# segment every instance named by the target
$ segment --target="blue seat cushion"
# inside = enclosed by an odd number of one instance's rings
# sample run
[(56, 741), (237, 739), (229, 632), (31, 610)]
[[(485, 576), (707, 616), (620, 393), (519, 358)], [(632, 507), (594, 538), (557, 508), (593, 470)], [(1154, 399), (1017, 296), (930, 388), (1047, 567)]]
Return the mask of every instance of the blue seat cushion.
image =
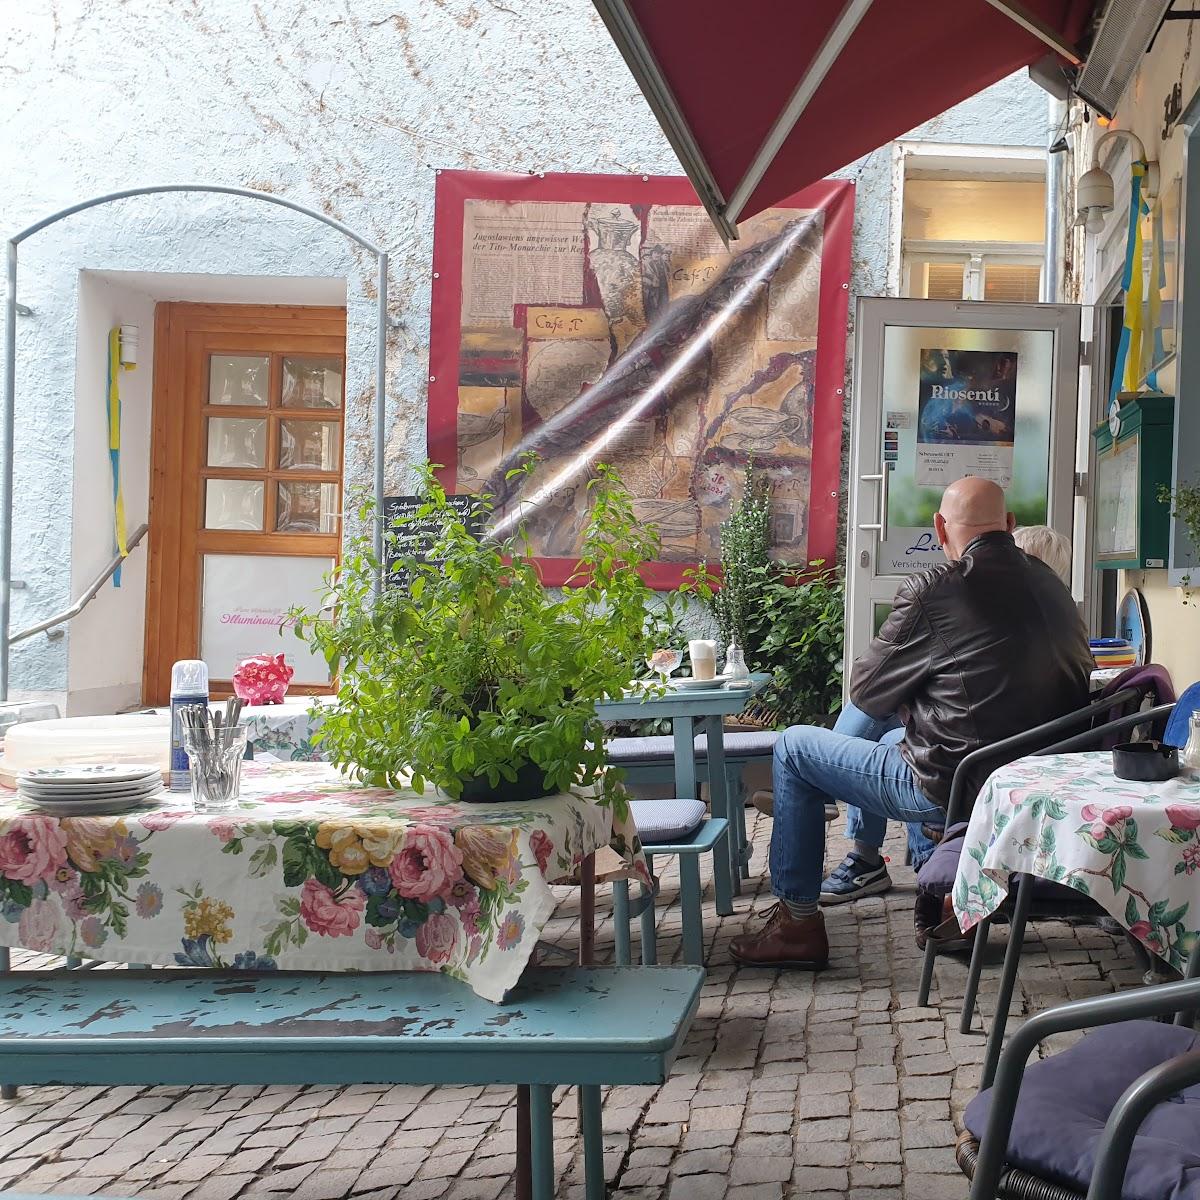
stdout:
[(1165, 743), (1181, 748), (1187, 744), (1191, 714), (1200, 709), (1200, 683), (1194, 683), (1187, 688), (1179, 698), (1168, 721), (1163, 739)]
[[(1109, 1113), (1126, 1088), (1147, 1071), (1168, 1060), (1198, 1048), (1200, 1039), (1193, 1030), (1152, 1021), (1129, 1021), (1097, 1029), (1069, 1049), (1027, 1067), (1021, 1089), (1005, 1158), (1009, 1165), (1084, 1194), (1087, 1190), (1100, 1138)], [(1153, 1110), (1136, 1135), (1121, 1200), (1199, 1200), (1200, 1189), (1200, 1086), (1193, 1086)], [(984, 1135), (993, 1093), (988, 1089), (971, 1101), (964, 1114), (964, 1125), (977, 1140)]]
[(642, 842), (647, 845), (677, 842), (694, 832), (705, 820), (707, 813), (706, 806), (699, 800), (680, 798), (630, 800), (630, 809)]
[[(609, 763), (674, 761), (674, 742), (671, 736), (642, 736), (610, 739), (605, 745)], [(779, 735), (779, 731), (724, 732), (723, 743), (726, 757), (732, 759), (771, 756)], [(702, 734), (695, 737), (695, 753), (701, 759), (707, 759), (707, 736)]]
[(945, 895), (953, 890), (958, 864), (963, 848), (967, 823), (956, 823), (945, 830), (942, 837), (917, 874), (918, 885), (930, 891)]

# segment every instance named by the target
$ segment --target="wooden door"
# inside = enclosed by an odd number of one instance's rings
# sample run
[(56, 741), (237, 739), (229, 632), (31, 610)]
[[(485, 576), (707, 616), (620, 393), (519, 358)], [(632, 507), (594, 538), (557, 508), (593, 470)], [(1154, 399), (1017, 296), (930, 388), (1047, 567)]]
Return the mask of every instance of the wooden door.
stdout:
[(146, 704), (168, 700), (171, 663), (181, 658), (203, 657), (209, 662), (213, 694), (228, 692), (234, 661), (253, 653), (285, 653), (297, 672), (293, 691), (321, 691), (329, 682), (324, 668), (289, 632), (280, 637), (280, 618), (291, 604), (312, 604), (321, 578), (337, 560), (340, 551), (344, 417), (345, 311), (339, 308), (162, 303), (156, 306), (148, 584), (143, 692)]

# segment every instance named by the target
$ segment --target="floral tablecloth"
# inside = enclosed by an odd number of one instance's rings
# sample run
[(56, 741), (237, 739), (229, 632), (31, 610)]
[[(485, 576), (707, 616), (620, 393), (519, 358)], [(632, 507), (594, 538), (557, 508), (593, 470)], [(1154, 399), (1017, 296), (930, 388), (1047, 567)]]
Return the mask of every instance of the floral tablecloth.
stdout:
[(278, 706), (256, 706), (245, 708), (241, 719), (246, 728), (255, 759), (261, 759), (266, 756), (283, 761), (322, 761), (325, 756), (312, 739), (320, 724), (320, 699), (288, 701)]
[(486, 999), (499, 1001), (517, 981), (555, 904), (549, 882), (570, 878), (587, 855), (597, 851), (597, 873), (647, 876), (635, 828), (624, 800), (606, 803), (590, 788), (516, 805), (458, 803), (437, 795), (354, 786), (325, 763), (246, 764), (241, 809), (221, 816), (196, 814), (186, 793), (119, 816), (56, 818), (44, 815), (7, 790), (0, 792), (0, 945), (109, 961), (265, 970), (437, 970), (461, 979)]
[(953, 904), (964, 932), (995, 911), (1006, 897), (1011, 873), (1025, 873), (1064, 884), (1092, 898), (1154, 953), (1180, 969), (1186, 962), (1200, 926), (1200, 781), (1180, 777), (1164, 783), (1139, 783), (1118, 779), (1113, 775), (1111, 752), (1026, 758), (996, 771), (988, 780), (976, 802), (968, 828), (953, 893)]

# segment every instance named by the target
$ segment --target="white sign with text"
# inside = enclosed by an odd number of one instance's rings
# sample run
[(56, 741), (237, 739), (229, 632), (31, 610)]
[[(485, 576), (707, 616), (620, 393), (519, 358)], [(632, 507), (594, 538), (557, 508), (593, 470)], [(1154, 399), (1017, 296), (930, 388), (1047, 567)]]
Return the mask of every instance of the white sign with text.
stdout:
[(322, 595), (323, 580), (334, 564), (330, 558), (256, 555), (205, 554), (203, 568), (200, 655), (208, 664), (210, 679), (229, 680), (238, 661), (255, 655), (283, 653), (295, 672), (293, 685), (322, 685), (331, 682), (325, 660), (294, 636), (288, 625), (288, 611), (294, 606), (315, 607)]

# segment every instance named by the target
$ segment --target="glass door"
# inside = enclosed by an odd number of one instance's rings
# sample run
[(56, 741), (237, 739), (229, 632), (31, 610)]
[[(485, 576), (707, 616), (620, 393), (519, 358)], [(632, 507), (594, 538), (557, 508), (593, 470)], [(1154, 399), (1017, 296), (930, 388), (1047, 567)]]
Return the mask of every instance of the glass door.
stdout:
[(1003, 486), (1019, 525), (1050, 524), (1069, 538), (1072, 533), (1076, 404), (1079, 351), (1078, 307), (868, 298), (858, 301), (847, 546), (847, 666), (862, 652), (890, 611), (896, 590), (905, 576), (945, 561), (932, 525), (945, 486), (964, 475), (986, 476)]

